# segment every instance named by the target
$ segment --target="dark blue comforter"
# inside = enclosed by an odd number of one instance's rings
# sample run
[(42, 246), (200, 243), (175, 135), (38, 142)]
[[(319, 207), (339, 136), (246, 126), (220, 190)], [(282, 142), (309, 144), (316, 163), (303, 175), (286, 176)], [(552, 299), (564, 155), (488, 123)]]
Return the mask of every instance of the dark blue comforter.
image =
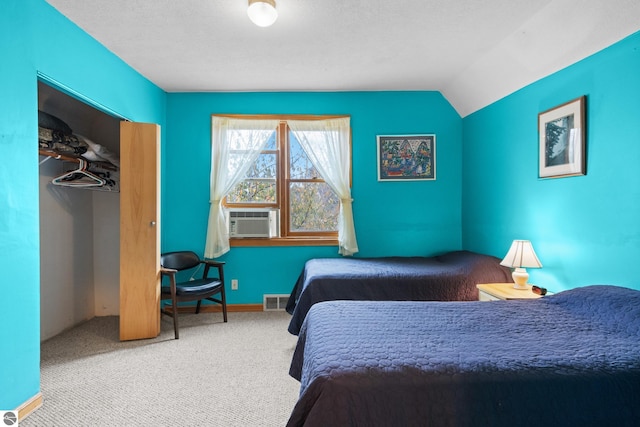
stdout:
[(313, 304), (323, 301), (338, 300), (437, 301), (472, 301), (478, 299), (478, 291), (475, 285), (479, 283), (503, 283), (512, 281), (510, 270), (500, 265), (500, 259), (490, 256), (467, 251), (454, 251), (442, 255), (430, 257), (337, 258), (324, 258), (308, 260), (288, 300), (287, 310), (292, 316), (288, 329), (290, 333), (297, 335), (307, 313)]
[(334, 301), (314, 305), (305, 318), (289, 373), (301, 382), (300, 396), (287, 426), (640, 426), (640, 292), (620, 287), (599, 285), (573, 289), (537, 300), (482, 302), (402, 302)]

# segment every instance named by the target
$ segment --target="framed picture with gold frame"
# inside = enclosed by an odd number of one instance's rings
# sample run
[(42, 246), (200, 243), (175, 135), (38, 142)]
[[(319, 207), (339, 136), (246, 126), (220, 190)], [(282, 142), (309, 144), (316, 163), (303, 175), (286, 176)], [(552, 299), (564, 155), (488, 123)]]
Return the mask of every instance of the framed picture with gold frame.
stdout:
[(586, 97), (583, 96), (538, 114), (539, 140), (539, 178), (553, 178), (582, 175), (586, 175), (585, 106)]

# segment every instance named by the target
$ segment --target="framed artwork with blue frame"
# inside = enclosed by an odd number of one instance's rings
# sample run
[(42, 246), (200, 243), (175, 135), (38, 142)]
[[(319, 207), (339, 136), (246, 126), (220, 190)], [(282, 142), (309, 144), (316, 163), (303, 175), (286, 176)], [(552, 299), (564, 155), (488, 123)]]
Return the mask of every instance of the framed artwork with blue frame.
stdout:
[(397, 135), (377, 136), (377, 151), (378, 181), (413, 181), (436, 180), (436, 134), (420, 134), (418, 135)]

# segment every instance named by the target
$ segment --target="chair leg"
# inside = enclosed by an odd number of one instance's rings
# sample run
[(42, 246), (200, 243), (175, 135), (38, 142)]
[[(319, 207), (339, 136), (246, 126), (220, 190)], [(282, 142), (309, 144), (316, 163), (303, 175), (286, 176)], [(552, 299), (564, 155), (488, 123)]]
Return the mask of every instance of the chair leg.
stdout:
[(198, 314), (200, 310), (201, 305), (201, 301), (203, 300), (198, 300), (195, 313)]
[(224, 287), (223, 285), (221, 292), (221, 298), (222, 304), (223, 316), (224, 322), (227, 322), (227, 310), (226, 299)]
[(179, 334), (178, 317), (177, 302), (174, 298), (172, 301), (172, 310), (173, 308), (172, 315), (173, 313), (174, 333), (175, 339), (179, 339)]

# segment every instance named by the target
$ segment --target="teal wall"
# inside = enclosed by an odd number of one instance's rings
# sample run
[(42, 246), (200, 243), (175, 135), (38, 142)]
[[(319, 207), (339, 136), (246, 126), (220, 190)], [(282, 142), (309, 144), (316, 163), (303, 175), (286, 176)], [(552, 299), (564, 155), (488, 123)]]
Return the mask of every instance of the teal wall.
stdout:
[[(640, 258), (640, 175), (637, 168), (640, 158), (640, 32), (563, 70), (523, 88), (515, 93), (463, 119), (463, 247), (503, 257), (512, 239), (530, 239), (543, 265), (542, 269), (530, 271), (530, 281), (555, 291), (597, 283), (615, 284), (640, 289), (640, 284), (630, 270)], [(586, 112), (587, 176), (554, 179), (538, 179), (538, 113), (586, 94)]]
[[(209, 186), (211, 139), (211, 114), (345, 114), (351, 116), (353, 164), (352, 183), (353, 208), (359, 249), (358, 257), (390, 255), (428, 255), (449, 250), (461, 249), (461, 118), (439, 92), (342, 92), (338, 93), (192, 93), (168, 94), (167, 113), (167, 141), (164, 171), (163, 250), (191, 249), (203, 254), (209, 206)], [(245, 248), (234, 247), (220, 259), (226, 261), (225, 276), (239, 280), (239, 290), (227, 292), (229, 303), (262, 303), (263, 293), (289, 293), (305, 261), (314, 257), (338, 257), (337, 247), (311, 247)], [(376, 135), (419, 134), (436, 133), (437, 180), (418, 182), (377, 182)]]
[(1, 0), (0, 7), (0, 144), (2, 159), (0, 165), (0, 270), (2, 274), (2, 291), (3, 307), (0, 313), (0, 409), (14, 409), (38, 393), (40, 364), (40, 286), (39, 219), (37, 131), (37, 76), (39, 72), (106, 108), (135, 121), (165, 124), (166, 94), (137, 73), (42, 0)]
[[(532, 280), (555, 291), (593, 283), (614, 283), (640, 289), (627, 272), (640, 253), (640, 176), (635, 169), (640, 150), (640, 34), (636, 34), (595, 55), (535, 83), (463, 119), (438, 92), (166, 94), (146, 80), (42, 0), (3, 0), (0, 5), (0, 148), (3, 158), (0, 169), (0, 267), (3, 274), (3, 308), (0, 312), (0, 409), (15, 408), (39, 392), (40, 304), (37, 124), (37, 76), (39, 72), (111, 111), (135, 121), (159, 123), (163, 128), (162, 250), (188, 248), (203, 253), (209, 204), (208, 185), (210, 162), (210, 115), (216, 113), (261, 114), (350, 114), (353, 133), (353, 199), (360, 256), (425, 255), (462, 248), (502, 256), (513, 238), (531, 239), (545, 267), (532, 272)], [(587, 95), (588, 176), (540, 181), (537, 177), (537, 113), (582, 95)], [(338, 256), (336, 247), (233, 248), (226, 256), (228, 277), (240, 279), (240, 289), (229, 293), (229, 303), (260, 303), (263, 293), (288, 293), (305, 260), (320, 256)], [(375, 135), (431, 133), (437, 134), (437, 180), (432, 182), (377, 182)]]

